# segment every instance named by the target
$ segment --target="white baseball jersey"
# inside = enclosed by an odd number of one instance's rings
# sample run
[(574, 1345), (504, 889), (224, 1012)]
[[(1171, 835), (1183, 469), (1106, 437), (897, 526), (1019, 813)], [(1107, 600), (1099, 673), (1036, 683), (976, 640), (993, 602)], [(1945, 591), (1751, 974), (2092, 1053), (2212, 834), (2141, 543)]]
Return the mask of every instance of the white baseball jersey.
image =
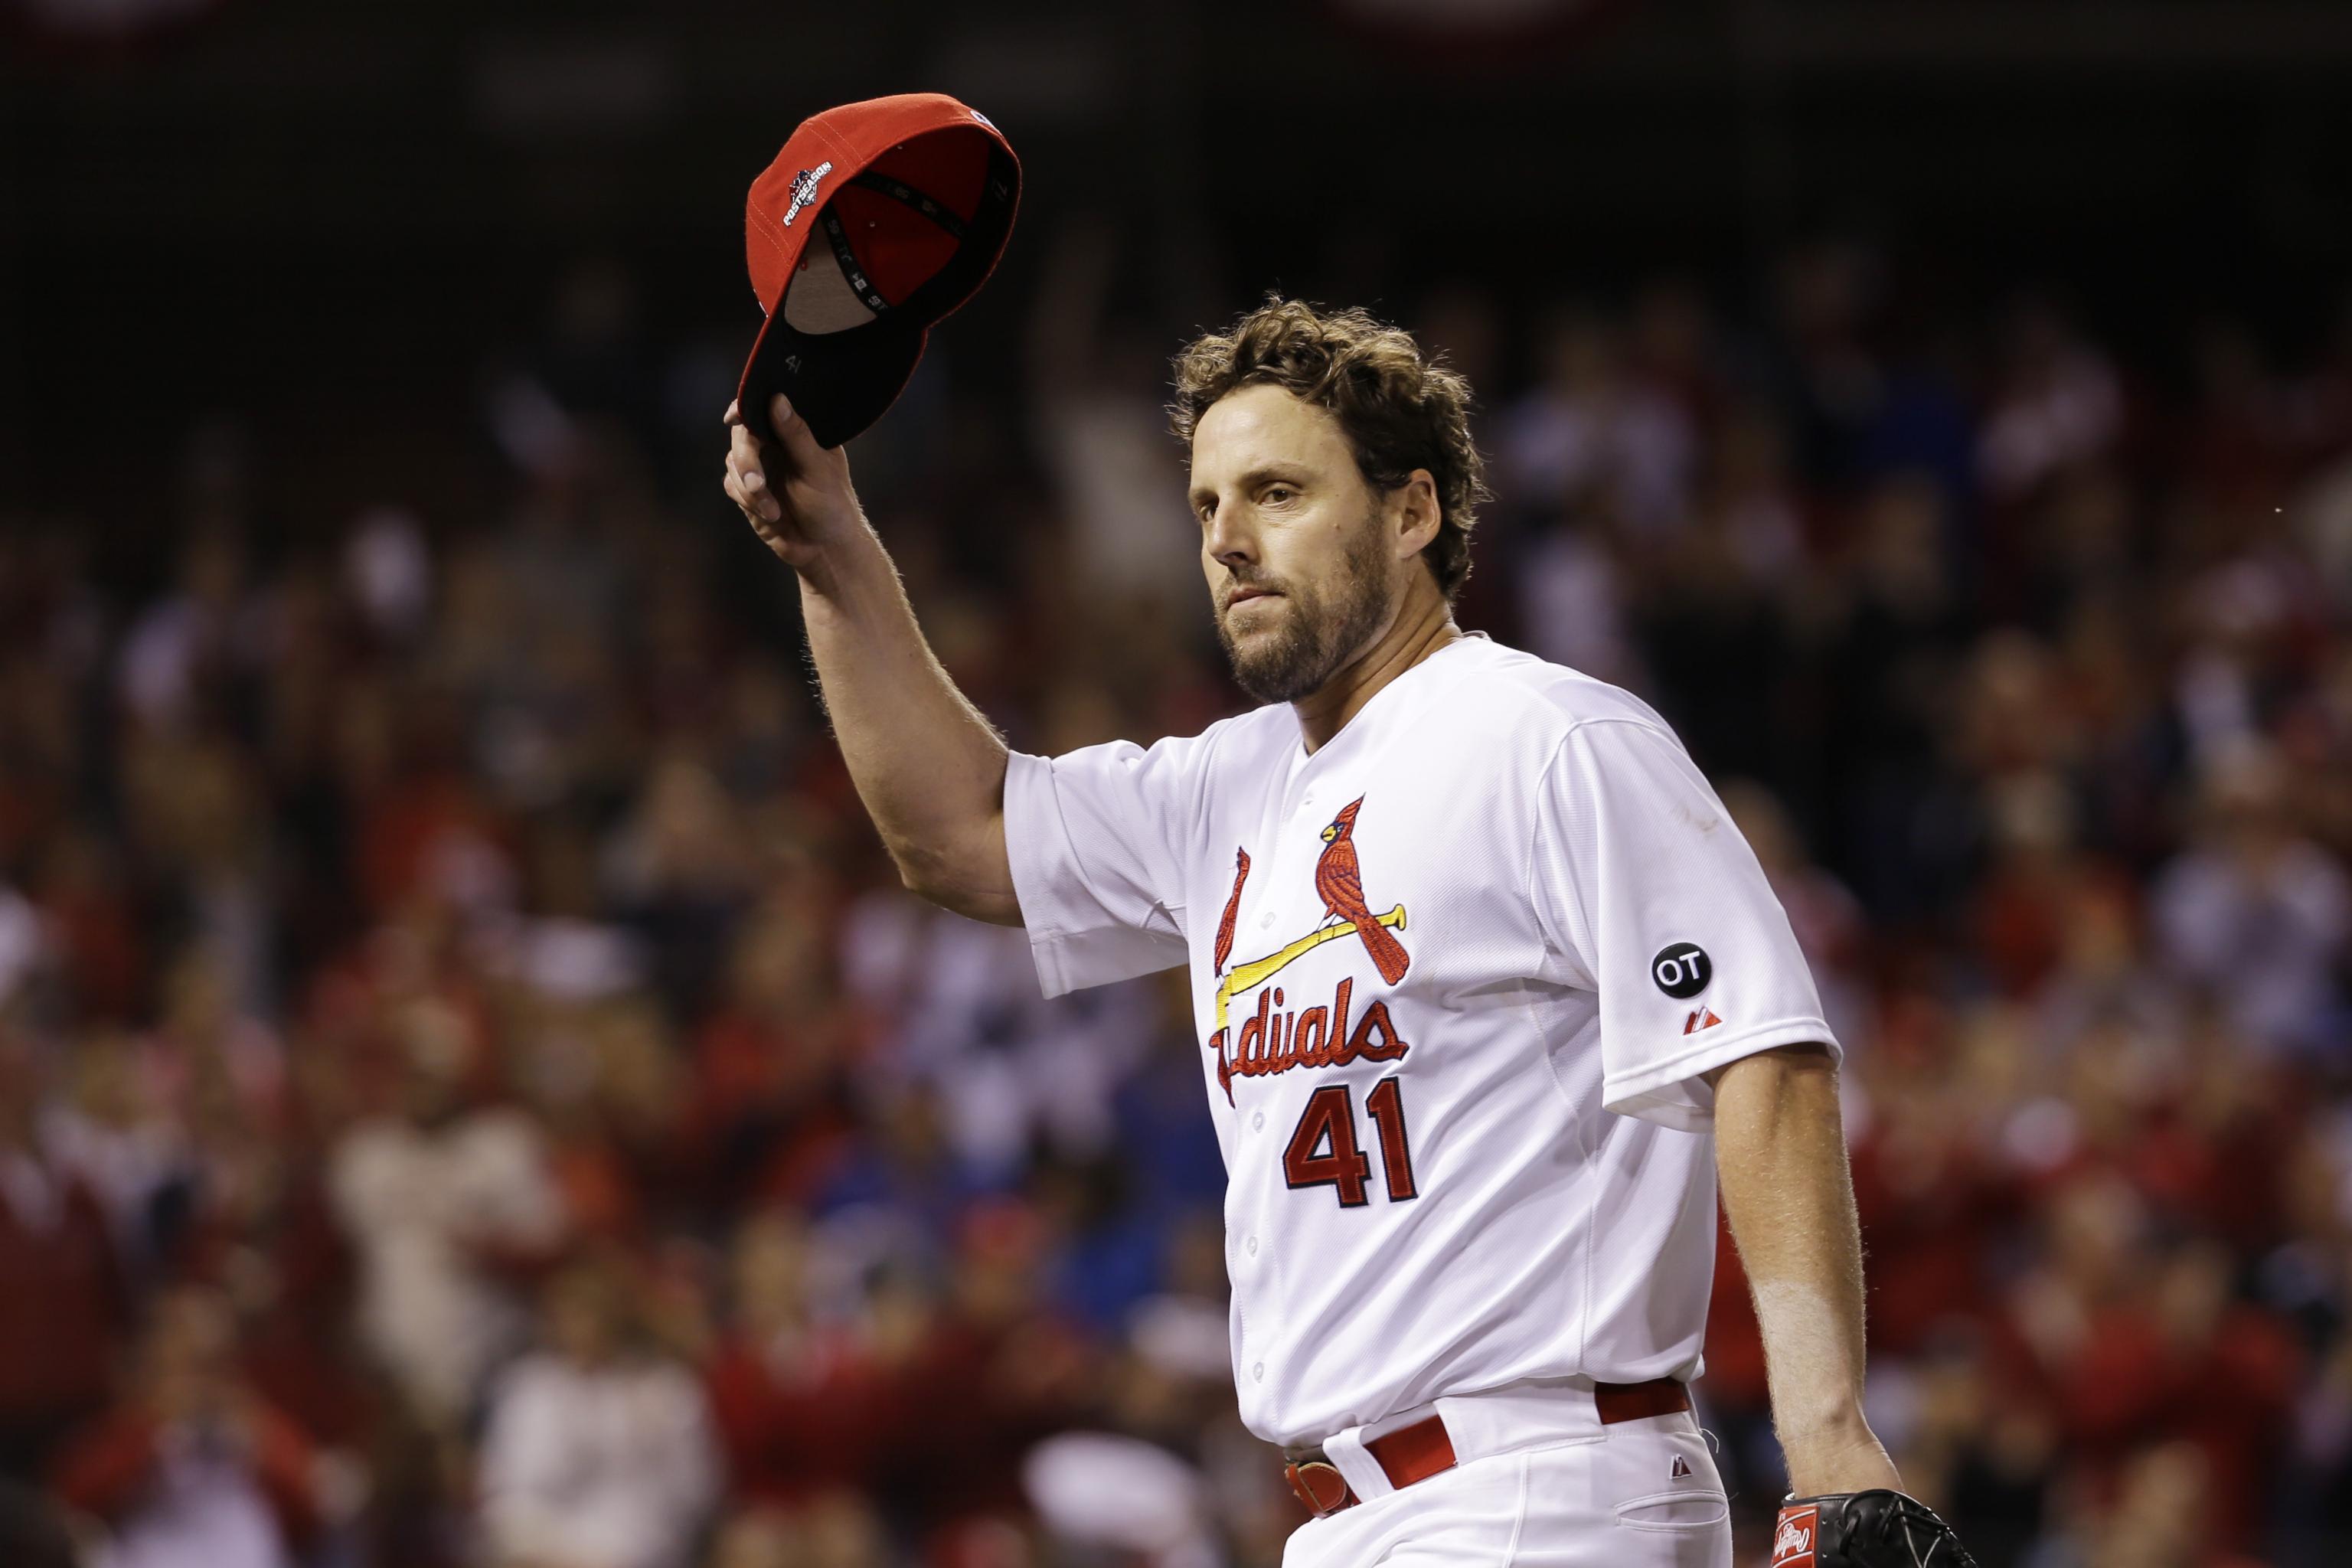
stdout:
[(1339, 733), (1309, 755), (1287, 705), (1261, 708), (1189, 737), (1012, 760), (1003, 803), (1012, 873), (1043, 984), (1050, 995), (1183, 963), (1192, 981), (1204, 1077), (1229, 1178), (1225, 1214), (1233, 1356), (1244, 1421), (1269, 1442), (1307, 1443), (1445, 1397), (1575, 1373), (1618, 1383), (1697, 1375), (1716, 1242), (1710, 1069), (1773, 1046), (1832, 1041), (1789, 922), (1721, 803), (1662, 719), (1627, 692), (1473, 635), (1445, 647), (1381, 689)]

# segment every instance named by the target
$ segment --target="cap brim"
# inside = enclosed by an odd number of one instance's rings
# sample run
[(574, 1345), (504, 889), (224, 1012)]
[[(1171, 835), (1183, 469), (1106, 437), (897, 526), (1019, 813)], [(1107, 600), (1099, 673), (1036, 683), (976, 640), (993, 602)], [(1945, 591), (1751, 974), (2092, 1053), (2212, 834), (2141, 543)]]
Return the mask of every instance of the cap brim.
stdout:
[(920, 360), (929, 328), (915, 318), (894, 311), (842, 331), (811, 335), (792, 328), (779, 310), (765, 321), (752, 349), (739, 387), (739, 409), (747, 426), (772, 436), (769, 417), (772, 396), (783, 395), (822, 447), (835, 448), (868, 427), (897, 400)]

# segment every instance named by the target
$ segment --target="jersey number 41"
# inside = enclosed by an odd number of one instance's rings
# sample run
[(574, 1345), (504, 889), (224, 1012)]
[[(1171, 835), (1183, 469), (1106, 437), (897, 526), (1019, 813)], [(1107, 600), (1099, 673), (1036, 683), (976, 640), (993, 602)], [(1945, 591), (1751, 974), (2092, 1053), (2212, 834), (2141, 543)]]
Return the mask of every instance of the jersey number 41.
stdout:
[[(1370, 1159), (1360, 1145), (1356, 1113), (1349, 1087), (1332, 1083), (1314, 1089), (1285, 1151), (1282, 1161), (1287, 1185), (1294, 1190), (1327, 1184), (1335, 1187), (1341, 1207), (1358, 1207), (1369, 1204)], [(1379, 1141), (1389, 1201), (1404, 1202), (1418, 1196), (1398, 1080), (1392, 1077), (1382, 1079), (1365, 1098), (1365, 1109), (1373, 1122)]]

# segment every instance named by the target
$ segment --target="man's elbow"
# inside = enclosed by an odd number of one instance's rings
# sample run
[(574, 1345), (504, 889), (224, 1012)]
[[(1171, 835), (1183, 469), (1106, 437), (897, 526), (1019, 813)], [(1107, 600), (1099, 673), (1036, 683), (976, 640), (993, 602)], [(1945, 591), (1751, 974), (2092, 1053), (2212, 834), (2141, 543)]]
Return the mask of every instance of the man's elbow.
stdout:
[(913, 894), (951, 912), (988, 923), (1013, 926), (1023, 924), (1018, 903), (1010, 883), (1009, 869), (1001, 879), (988, 876), (978, 857), (941, 853), (892, 846), (892, 855), (903, 887)]

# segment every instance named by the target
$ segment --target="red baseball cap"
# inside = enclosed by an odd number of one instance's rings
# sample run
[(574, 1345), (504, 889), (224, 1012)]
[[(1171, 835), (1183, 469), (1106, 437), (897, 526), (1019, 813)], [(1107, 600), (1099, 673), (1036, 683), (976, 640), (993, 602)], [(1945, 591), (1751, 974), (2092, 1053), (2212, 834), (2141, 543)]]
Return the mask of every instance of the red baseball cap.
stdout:
[(1020, 166), (1003, 135), (982, 115), (944, 94), (916, 92), (835, 107), (803, 121), (749, 192), (746, 207), (746, 252), (751, 279), (767, 318), (744, 369), (737, 397), (742, 416), (755, 430), (764, 426), (772, 396), (782, 393), (822, 446), (835, 447), (866, 428), (896, 401), (921, 356), (929, 326), (963, 304), (992, 274), (1009, 236), (1018, 202)]

